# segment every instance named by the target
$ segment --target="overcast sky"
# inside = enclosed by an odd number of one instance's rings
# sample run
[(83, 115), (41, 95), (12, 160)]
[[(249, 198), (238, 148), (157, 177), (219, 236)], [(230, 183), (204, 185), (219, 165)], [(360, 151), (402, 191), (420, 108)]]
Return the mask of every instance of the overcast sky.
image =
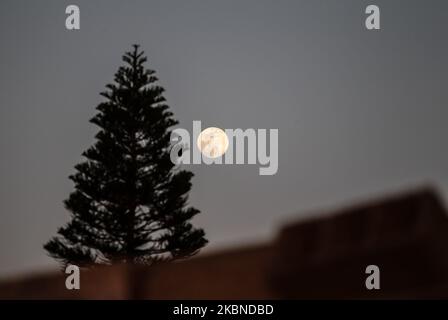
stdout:
[[(121, 63), (121, 56), (134, 43), (140, 43), (149, 57), (148, 66), (157, 71), (170, 105), (181, 126), (190, 130), (193, 120), (201, 120), (204, 126), (227, 128), (279, 128), (279, 170), (275, 176), (258, 176), (258, 166), (215, 166), (197, 165), (189, 167), (195, 173), (190, 203), (203, 211), (193, 222), (204, 228), (210, 241), (207, 250), (268, 239), (283, 222), (390, 192), (429, 183), (436, 185), (442, 194), (448, 195), (448, 97), (447, 78), (448, 64), (448, 1), (261, 1), (257, 0), (223, 1), (2, 1), (0, 5), (0, 148), (0, 276), (55, 267), (56, 263), (46, 256), (42, 246), (70, 216), (61, 203), (74, 188), (68, 178), (83, 151), (92, 144), (97, 128), (87, 121), (95, 114), (94, 108), (103, 99), (99, 96)], [(365, 7), (373, 2), (381, 8), (381, 31), (367, 31), (364, 26)], [(72, 32), (65, 29), (65, 7), (76, 3), (81, 9), (81, 30)]]

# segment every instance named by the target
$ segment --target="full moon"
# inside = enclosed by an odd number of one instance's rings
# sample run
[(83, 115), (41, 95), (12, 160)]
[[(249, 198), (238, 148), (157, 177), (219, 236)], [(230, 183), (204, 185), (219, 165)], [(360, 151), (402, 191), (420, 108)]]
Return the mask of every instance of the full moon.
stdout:
[(197, 140), (197, 144), (198, 148), (203, 154), (209, 158), (217, 158), (223, 155), (227, 151), (229, 143), (228, 138), (226, 134), (222, 129), (214, 127), (210, 127), (203, 130), (199, 135)]

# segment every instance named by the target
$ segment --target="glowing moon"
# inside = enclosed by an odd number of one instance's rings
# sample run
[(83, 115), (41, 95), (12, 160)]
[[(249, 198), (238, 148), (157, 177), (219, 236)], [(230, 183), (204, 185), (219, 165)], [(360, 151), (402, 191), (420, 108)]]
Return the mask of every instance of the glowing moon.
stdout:
[(226, 134), (222, 129), (214, 127), (210, 127), (203, 130), (199, 135), (197, 140), (197, 144), (198, 148), (203, 154), (209, 158), (217, 158), (223, 155), (227, 151), (229, 144), (228, 138)]

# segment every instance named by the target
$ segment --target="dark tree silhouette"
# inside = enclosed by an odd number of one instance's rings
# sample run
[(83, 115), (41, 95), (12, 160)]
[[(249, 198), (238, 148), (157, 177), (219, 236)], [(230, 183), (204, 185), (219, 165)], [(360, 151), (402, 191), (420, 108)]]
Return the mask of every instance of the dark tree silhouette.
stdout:
[(84, 266), (117, 262), (126, 262), (148, 264), (163, 260), (171, 260), (188, 257), (194, 254), (207, 243), (203, 230), (194, 228), (189, 220), (200, 211), (187, 205), (188, 193), (191, 187), (190, 179), (194, 176), (191, 172), (180, 170), (170, 161), (170, 127), (176, 124), (163, 96), (164, 89), (156, 84), (155, 71), (145, 69), (144, 64), (147, 60), (138, 45), (134, 45), (132, 52), (127, 52), (123, 57), (125, 65), (120, 67), (115, 75), (114, 84), (108, 84), (106, 92), (100, 94), (107, 99), (97, 106), (99, 113), (90, 120), (100, 127), (95, 144), (82, 154), (87, 160), (75, 166), (76, 173), (68, 177), (75, 183), (75, 190), (64, 203), (66, 207), (71, 213), (71, 220), (58, 230), (58, 234), (43, 246), (50, 255), (60, 261), (65, 265), (69, 263)]

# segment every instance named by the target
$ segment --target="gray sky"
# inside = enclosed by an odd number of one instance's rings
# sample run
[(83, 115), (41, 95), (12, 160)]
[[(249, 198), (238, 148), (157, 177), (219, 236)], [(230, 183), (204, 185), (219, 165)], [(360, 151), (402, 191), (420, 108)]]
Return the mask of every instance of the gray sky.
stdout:
[[(74, 186), (68, 179), (83, 150), (91, 145), (97, 128), (88, 122), (101, 99), (100, 94), (121, 63), (121, 55), (134, 43), (140, 43), (149, 57), (149, 66), (157, 71), (172, 110), (183, 128), (190, 129), (193, 120), (201, 120), (204, 126), (227, 128), (279, 128), (279, 172), (273, 176), (258, 176), (258, 166), (190, 166), (195, 173), (190, 202), (203, 212), (193, 222), (204, 228), (210, 241), (207, 250), (270, 238), (283, 221), (393, 191), (426, 183), (434, 183), (444, 195), (448, 195), (448, 104), (447, 75), (448, 39), (447, 35), (448, 1), (315, 1), (267, 1), (251, 0), (229, 1), (2, 1), (0, 5), (0, 148), (0, 276), (56, 266), (41, 247), (69, 217), (62, 203)], [(364, 8), (373, 2), (381, 8), (381, 31), (367, 31), (364, 26)], [(81, 31), (65, 30), (65, 6), (76, 3), (81, 9)]]

